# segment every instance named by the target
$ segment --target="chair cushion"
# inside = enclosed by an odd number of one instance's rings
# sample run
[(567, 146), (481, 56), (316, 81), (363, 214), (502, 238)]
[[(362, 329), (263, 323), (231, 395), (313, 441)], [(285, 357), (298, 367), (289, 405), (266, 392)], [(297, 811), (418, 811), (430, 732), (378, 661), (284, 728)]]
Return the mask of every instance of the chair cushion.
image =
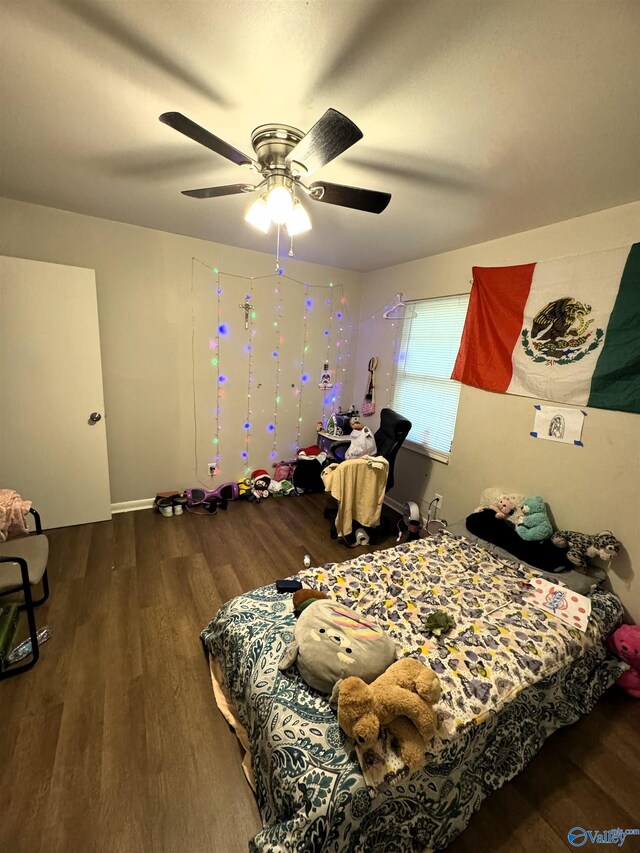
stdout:
[[(49, 547), (47, 535), (32, 535), (10, 540), (0, 543), (0, 557), (21, 557), (27, 562), (30, 582), (33, 586), (41, 581), (47, 566)], [(22, 581), (19, 563), (0, 563), (0, 592), (20, 586)]]

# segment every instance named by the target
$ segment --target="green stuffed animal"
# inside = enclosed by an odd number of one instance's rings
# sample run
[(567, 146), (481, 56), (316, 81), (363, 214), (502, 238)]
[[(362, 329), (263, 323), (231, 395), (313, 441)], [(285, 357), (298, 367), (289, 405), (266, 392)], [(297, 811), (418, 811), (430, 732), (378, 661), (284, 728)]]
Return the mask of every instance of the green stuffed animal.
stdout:
[(444, 633), (446, 633), (454, 627), (456, 623), (453, 617), (445, 611), (439, 610), (430, 614), (423, 622), (423, 628), (426, 633), (439, 637)]
[(517, 519), (515, 530), (524, 541), (542, 541), (548, 539), (553, 534), (553, 529), (547, 513), (545, 502), (541, 496), (532, 496), (525, 499), (521, 512)]

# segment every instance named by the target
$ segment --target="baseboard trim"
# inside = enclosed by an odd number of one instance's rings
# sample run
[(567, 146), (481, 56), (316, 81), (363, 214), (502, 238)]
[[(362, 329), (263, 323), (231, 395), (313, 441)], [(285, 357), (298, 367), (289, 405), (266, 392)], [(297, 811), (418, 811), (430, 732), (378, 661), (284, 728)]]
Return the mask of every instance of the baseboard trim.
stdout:
[[(115, 503), (111, 505), (111, 513), (115, 514), (153, 508), (154, 504), (154, 498), (147, 498), (138, 500)], [(383, 503), (402, 515), (403, 513), (403, 505), (389, 496), (385, 496)]]
[(386, 505), (397, 512), (402, 516), (404, 511), (404, 504), (402, 504), (387, 495), (386, 495), (383, 502)]
[(111, 512), (114, 514), (153, 508), (154, 504), (154, 498), (147, 498), (138, 500), (115, 503), (111, 505)]

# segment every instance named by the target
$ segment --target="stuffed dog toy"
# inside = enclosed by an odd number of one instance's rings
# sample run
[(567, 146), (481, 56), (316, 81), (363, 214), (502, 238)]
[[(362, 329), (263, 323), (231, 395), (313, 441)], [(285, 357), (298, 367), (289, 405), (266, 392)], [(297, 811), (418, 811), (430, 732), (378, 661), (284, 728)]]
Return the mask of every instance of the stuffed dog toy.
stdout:
[(413, 658), (403, 658), (390, 666), (385, 673), (369, 684), (356, 677), (349, 677), (338, 683), (333, 691), (332, 702), (337, 698), (339, 725), (347, 735), (353, 738), (362, 750), (373, 749), (379, 736), (381, 726), (387, 727), (397, 744), (399, 754), (412, 771), (424, 764), (425, 744), (432, 739), (437, 727), (437, 717), (432, 706), (440, 698), (440, 683), (435, 673)]

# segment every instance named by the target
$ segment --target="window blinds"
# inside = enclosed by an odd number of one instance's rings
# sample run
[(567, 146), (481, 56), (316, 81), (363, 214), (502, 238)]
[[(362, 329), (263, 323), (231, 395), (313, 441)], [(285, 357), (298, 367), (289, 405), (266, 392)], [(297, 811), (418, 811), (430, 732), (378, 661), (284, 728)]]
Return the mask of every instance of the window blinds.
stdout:
[(411, 420), (412, 428), (405, 443), (441, 461), (448, 461), (454, 432), (461, 384), (450, 379), (459, 346), (470, 294), (455, 296), (430, 299), (413, 304), (413, 316), (404, 317), (398, 359), (393, 401), (393, 409)]

